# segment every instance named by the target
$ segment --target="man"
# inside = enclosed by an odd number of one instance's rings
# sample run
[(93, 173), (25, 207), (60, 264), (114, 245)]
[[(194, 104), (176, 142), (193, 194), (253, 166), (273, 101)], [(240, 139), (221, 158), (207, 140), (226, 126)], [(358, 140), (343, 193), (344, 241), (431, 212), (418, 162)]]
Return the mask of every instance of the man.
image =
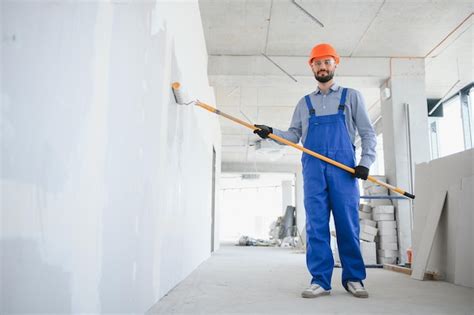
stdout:
[[(357, 178), (367, 180), (370, 165), (375, 161), (376, 136), (370, 121), (362, 94), (354, 89), (342, 88), (335, 83), (333, 78), (340, 59), (334, 48), (328, 44), (319, 44), (312, 49), (309, 59), (310, 66), (318, 83), (316, 91), (300, 99), (294, 112), (290, 127), (287, 131), (278, 130), (264, 125), (255, 125), (258, 129), (253, 132), (265, 139), (271, 133), (296, 143), (301, 139), (304, 147), (351, 167), (355, 169), (355, 175), (305, 153), (302, 156), (304, 187), (304, 201), (306, 212), (307, 249), (306, 262), (312, 277), (311, 286), (301, 293), (304, 298), (311, 298), (330, 294), (331, 280), (334, 264), (330, 243), (329, 218), (332, 211), (336, 228), (338, 248), (342, 266), (342, 283), (345, 289), (356, 297), (369, 297), (362, 281), (366, 278), (365, 266), (360, 252), (359, 233), (360, 228), (358, 215), (359, 193)], [(362, 152), (360, 162), (356, 167), (354, 144), (356, 130), (361, 138)]]

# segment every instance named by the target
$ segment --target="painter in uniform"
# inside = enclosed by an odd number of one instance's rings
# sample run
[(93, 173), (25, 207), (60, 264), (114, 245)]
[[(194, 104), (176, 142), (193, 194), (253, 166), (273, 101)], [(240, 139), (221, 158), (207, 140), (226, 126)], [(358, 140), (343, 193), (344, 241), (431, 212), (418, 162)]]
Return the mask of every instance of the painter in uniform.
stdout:
[[(304, 187), (304, 201), (306, 213), (307, 250), (306, 259), (308, 269), (312, 276), (311, 284), (301, 295), (306, 298), (328, 295), (331, 289), (331, 279), (334, 266), (333, 256), (330, 244), (329, 217), (332, 209), (336, 229), (338, 246), (342, 267), (342, 284), (347, 291), (357, 297), (369, 297), (363, 281), (366, 277), (365, 267), (360, 250), (359, 235), (360, 230), (358, 213), (359, 203), (359, 191), (357, 178), (367, 180), (370, 166), (375, 160), (376, 135), (369, 119), (364, 100), (360, 92), (354, 89), (340, 87), (334, 81), (334, 74), (340, 59), (334, 48), (328, 44), (319, 44), (312, 49), (309, 59), (309, 64), (318, 83), (318, 87), (314, 92), (303, 97), (296, 106), (289, 129), (285, 132), (265, 125), (255, 125), (258, 129), (253, 132), (266, 139), (270, 132), (295, 143), (302, 142), (304, 147), (355, 169), (355, 175), (305, 153), (302, 156)], [(357, 131), (360, 136), (362, 151), (360, 161), (356, 164), (354, 143)]]

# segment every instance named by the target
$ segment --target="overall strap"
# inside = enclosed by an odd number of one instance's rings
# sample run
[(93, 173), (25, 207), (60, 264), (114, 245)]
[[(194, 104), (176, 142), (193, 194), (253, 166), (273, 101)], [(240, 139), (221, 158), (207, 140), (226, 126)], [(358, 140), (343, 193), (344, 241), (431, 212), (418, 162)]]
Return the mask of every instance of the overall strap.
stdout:
[(341, 97), (340, 102), (338, 109), (338, 112), (343, 113), (344, 113), (345, 105), (346, 102), (347, 88), (343, 88)]
[(307, 106), (311, 117), (312, 116), (315, 114), (315, 111), (313, 107), (311, 102), (310, 97), (311, 96), (307, 95), (305, 96), (306, 104)]

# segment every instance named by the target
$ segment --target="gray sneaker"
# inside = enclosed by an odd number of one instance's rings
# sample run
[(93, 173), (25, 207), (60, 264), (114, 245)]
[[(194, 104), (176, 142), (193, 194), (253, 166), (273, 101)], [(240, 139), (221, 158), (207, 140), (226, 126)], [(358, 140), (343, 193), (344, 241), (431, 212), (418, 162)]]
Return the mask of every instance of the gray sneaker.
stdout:
[(305, 290), (301, 294), (303, 298), (315, 298), (321, 296), (328, 295), (330, 294), (330, 290), (326, 290), (321, 287), (320, 285), (316, 284), (310, 284), (312, 285)]
[(368, 292), (360, 282), (347, 282), (347, 286), (346, 290), (354, 296), (360, 298), (368, 298), (369, 295)]

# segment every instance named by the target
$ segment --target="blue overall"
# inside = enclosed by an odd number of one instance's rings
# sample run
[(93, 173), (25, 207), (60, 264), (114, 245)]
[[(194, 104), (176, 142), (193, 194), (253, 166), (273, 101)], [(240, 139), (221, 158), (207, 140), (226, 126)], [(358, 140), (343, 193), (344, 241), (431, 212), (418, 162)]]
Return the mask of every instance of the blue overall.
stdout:
[[(342, 284), (347, 289), (347, 281), (363, 281), (366, 276), (364, 263), (360, 252), (359, 233), (360, 228), (358, 215), (359, 199), (359, 191), (357, 180), (348, 172), (310, 155), (304, 153), (302, 158), (304, 185), (304, 202), (306, 213), (307, 253), (306, 257), (308, 270), (312, 276), (312, 284), (318, 284), (326, 290), (331, 289), (331, 280), (334, 264), (333, 256), (330, 245), (330, 233), (329, 229), (330, 211), (332, 209), (337, 235), (337, 241), (342, 267)], [(308, 95), (304, 98), (310, 113), (308, 133), (303, 146), (322, 155), (351, 167), (355, 167), (355, 154), (345, 122), (344, 108), (347, 91), (344, 87), (337, 114), (317, 116)]]

